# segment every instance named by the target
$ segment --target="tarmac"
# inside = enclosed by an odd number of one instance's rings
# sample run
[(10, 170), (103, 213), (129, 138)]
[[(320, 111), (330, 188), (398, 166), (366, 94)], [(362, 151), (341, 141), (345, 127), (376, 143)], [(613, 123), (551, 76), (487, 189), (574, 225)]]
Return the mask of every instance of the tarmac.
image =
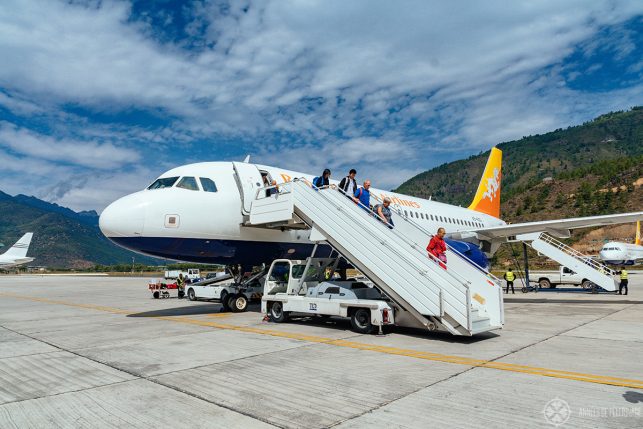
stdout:
[(643, 274), (632, 274), (629, 295), (589, 294), (574, 288), (505, 295), (505, 329), (469, 338), (413, 330), (389, 329), (384, 336), (355, 334), (346, 320), (298, 318), (284, 324), (264, 323), (257, 305), (244, 313), (221, 313), (219, 304), (175, 299), (152, 299), (145, 278), (0, 276), (0, 428), (120, 428), (125, 427), (220, 428), (350, 428), (373, 427), (400, 428), (450, 427), (580, 427), (643, 428)]

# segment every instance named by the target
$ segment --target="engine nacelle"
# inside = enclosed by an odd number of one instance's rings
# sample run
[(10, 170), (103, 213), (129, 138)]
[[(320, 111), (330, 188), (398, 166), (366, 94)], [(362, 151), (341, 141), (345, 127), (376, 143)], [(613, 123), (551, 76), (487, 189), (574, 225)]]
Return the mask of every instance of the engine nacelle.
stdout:
[(455, 240), (451, 239), (445, 239), (447, 245), (463, 255), (471, 261), (472, 263), (485, 270), (488, 270), (489, 266), (488, 259), (484, 252), (480, 250), (477, 246), (473, 244), (468, 242)]

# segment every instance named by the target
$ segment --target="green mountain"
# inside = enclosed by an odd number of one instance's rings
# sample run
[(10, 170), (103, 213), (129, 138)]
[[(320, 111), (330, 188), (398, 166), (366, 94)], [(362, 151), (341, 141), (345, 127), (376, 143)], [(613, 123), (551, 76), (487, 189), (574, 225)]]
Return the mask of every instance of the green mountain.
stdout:
[[(497, 145), (503, 152), (501, 207), (501, 218), (512, 223), (636, 211), (643, 209), (643, 107), (636, 107), (629, 111), (608, 113), (584, 124)], [(414, 177), (401, 185), (396, 191), (425, 198), (429, 197), (446, 203), (468, 206), (473, 198), (489, 154), (488, 151), (466, 159), (444, 164)], [(586, 254), (597, 254), (605, 240), (632, 241), (634, 233), (632, 224), (599, 228), (575, 230), (566, 242)], [(504, 244), (492, 259), (493, 266), (500, 269), (516, 263), (510, 246)], [(554, 267), (555, 263), (530, 251), (530, 261), (533, 266)], [(518, 259), (522, 259), (518, 245)]]
[[(605, 161), (631, 159), (643, 156), (643, 107), (636, 107), (626, 112), (613, 112), (599, 117), (582, 125), (560, 129), (544, 134), (525, 137), (519, 140), (498, 144), (497, 147), (503, 151), (502, 182), (502, 198), (505, 202), (516, 196), (524, 193), (540, 183), (545, 177), (561, 177), (581, 168), (587, 168)], [(438, 201), (465, 206), (471, 203), (490, 151), (466, 159), (447, 163), (418, 175), (403, 183), (396, 191), (425, 198), (431, 196)]]
[(34, 237), (27, 256), (35, 257), (34, 265), (56, 268), (88, 268), (98, 264), (106, 265), (121, 263), (132, 263), (132, 257), (139, 263), (159, 265), (160, 260), (139, 255), (116, 246), (103, 236), (98, 227), (98, 215), (94, 212), (77, 212), (31, 197), (20, 195), (13, 197), (0, 191), (0, 241), (6, 247), (0, 247), (0, 253), (9, 247), (26, 232), (34, 232)]

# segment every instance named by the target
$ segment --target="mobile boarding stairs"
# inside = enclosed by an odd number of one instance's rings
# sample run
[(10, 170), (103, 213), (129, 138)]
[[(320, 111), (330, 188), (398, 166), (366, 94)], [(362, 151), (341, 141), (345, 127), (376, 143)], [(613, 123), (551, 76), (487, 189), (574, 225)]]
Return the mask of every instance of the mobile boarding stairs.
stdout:
[(271, 228), (306, 228), (311, 230), (310, 241), (327, 243), (372, 281), (393, 303), (396, 323), (401, 325), (448, 331), (455, 335), (471, 336), (483, 332), (503, 328), (504, 316), (501, 282), (491, 274), (475, 265), (453, 249), (447, 250), (447, 266), (428, 256), (425, 249), (432, 235), (409, 219), (396, 216), (396, 229), (391, 229), (364, 207), (357, 204), (335, 189), (315, 189), (303, 178), (279, 186), (279, 193), (267, 196), (264, 189), (259, 190), (251, 205), (245, 224), (249, 226)]
[(536, 233), (532, 234), (524, 234), (516, 236), (517, 240), (528, 243), (535, 250), (575, 272), (584, 278), (607, 291), (613, 291), (617, 290), (617, 281), (615, 276), (616, 272), (599, 261), (593, 259), (589, 256), (585, 255), (562, 242), (545, 233)]

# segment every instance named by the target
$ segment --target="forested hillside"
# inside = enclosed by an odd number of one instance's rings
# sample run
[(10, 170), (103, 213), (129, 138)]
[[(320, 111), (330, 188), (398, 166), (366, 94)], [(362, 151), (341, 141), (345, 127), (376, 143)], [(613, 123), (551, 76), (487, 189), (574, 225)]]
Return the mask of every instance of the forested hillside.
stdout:
[[(547, 177), (557, 177), (563, 180), (571, 174), (582, 174), (574, 171), (600, 163), (602, 171), (610, 168), (610, 163), (601, 164), (602, 161), (612, 160), (616, 162), (637, 158), (640, 165), (640, 158), (643, 154), (643, 107), (638, 107), (626, 112), (615, 112), (604, 115), (582, 125), (558, 130), (545, 134), (526, 137), (519, 140), (498, 144), (497, 147), (503, 151), (502, 196), (504, 203), (513, 197), (531, 189)], [(444, 164), (414, 177), (402, 184), (396, 191), (425, 198), (431, 196), (439, 201), (466, 206), (471, 202), (489, 154), (488, 151), (466, 159)]]
[[(585, 124), (497, 145), (503, 152), (501, 204), (501, 217), (510, 223), (636, 211), (643, 210), (643, 108), (638, 107), (626, 112), (616, 112), (601, 116)], [(396, 191), (424, 197), (432, 196), (439, 201), (468, 206), (476, 191), (489, 151), (466, 159), (448, 163), (414, 177), (400, 186)], [(596, 255), (606, 240), (632, 241), (634, 236), (633, 224), (595, 229), (576, 230), (567, 242), (587, 254)], [(496, 268), (508, 264), (512, 258), (509, 246), (503, 246), (494, 259)], [(543, 258), (536, 258), (532, 262), (542, 265), (556, 265)]]
[(116, 246), (103, 236), (98, 227), (98, 217), (95, 212), (84, 212), (80, 213), (31, 197), (20, 195), (13, 197), (0, 191), (0, 243), (5, 244), (0, 249), (1, 254), (26, 232), (34, 232), (34, 237), (27, 256), (36, 258), (31, 265), (44, 266), (52, 268), (89, 268), (97, 264), (132, 263), (133, 256), (136, 262), (148, 264), (160, 264), (160, 260), (139, 255)]

